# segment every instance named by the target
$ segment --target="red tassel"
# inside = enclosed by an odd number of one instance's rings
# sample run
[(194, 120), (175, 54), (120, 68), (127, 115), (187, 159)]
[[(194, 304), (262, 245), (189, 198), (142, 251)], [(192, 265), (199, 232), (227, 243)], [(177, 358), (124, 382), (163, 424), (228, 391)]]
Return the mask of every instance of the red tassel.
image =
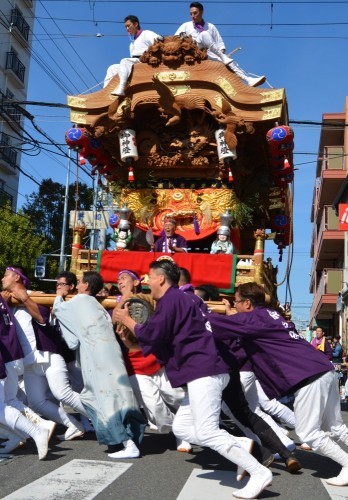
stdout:
[(133, 167), (129, 167), (128, 176), (128, 181), (130, 182), (134, 182), (134, 176)]
[(79, 157), (79, 163), (80, 165), (84, 165), (86, 164), (86, 160), (85, 157), (80, 154)]
[(233, 182), (234, 178), (233, 180), (233, 176), (230, 167), (228, 170), (228, 180), (229, 182)]

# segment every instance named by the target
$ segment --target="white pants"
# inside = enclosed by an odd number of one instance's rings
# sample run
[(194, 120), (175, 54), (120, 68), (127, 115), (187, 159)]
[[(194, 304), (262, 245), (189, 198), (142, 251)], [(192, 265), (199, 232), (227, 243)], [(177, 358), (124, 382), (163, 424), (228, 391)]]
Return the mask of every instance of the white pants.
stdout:
[(255, 380), (256, 382), (256, 378), (253, 372), (243, 371), (240, 374), (241, 381), (245, 395), (251, 410), (265, 420), (285, 446), (293, 446), (293, 441), (288, 438), (277, 424), (270, 415), (261, 410)]
[(25, 387), (29, 405), (35, 411), (43, 415), (44, 417), (67, 426), (75, 425), (76, 421), (71, 415), (67, 414), (61, 405), (49, 400), (49, 390), (56, 400), (71, 407), (79, 413), (87, 415), (81, 402), (79, 394), (73, 391), (69, 381), (67, 367), (62, 355), (49, 353), (48, 362), (36, 363), (25, 366), (24, 377)]
[(187, 384), (187, 392), (183, 401), (174, 418), (173, 427), (174, 434), (179, 438), (190, 443), (208, 447), (216, 451), (233, 462), (233, 447), (241, 448), (235, 437), (219, 427), (220, 417), (222, 392), (229, 382), (229, 374), (215, 375), (217, 376), (203, 377), (195, 380)]
[(174, 417), (173, 411), (178, 409), (185, 395), (185, 391), (181, 388), (173, 388), (170, 383), (164, 368), (162, 368), (152, 375), (141, 375), (137, 374), (129, 377), (134, 392), (140, 406), (143, 406), (146, 415), (149, 421), (157, 426), (160, 433), (169, 431), (171, 430)]
[(275, 399), (270, 400), (265, 393), (259, 381), (255, 379), (258, 398), (259, 402), (262, 410), (273, 417), (277, 418), (280, 422), (284, 424), (288, 427), (294, 429), (295, 427), (295, 421), (294, 412), (286, 406)]
[(121, 59), (120, 63), (112, 65), (108, 68), (104, 81), (104, 88), (109, 83), (114, 76), (119, 75), (120, 83), (126, 84), (129, 78), (133, 68), (133, 65), (139, 63), (139, 58), (135, 58), (129, 57), (131, 58), (125, 58)]
[(11, 436), (12, 432), (8, 432), (8, 429), (15, 430), (15, 425), (18, 418), (21, 414), (19, 410), (6, 402), (6, 393), (9, 391), (7, 386), (9, 381), (10, 387), (13, 383), (6, 378), (0, 380), (0, 418), (1, 430), (1, 436), (7, 438)]
[(336, 374), (333, 369), (295, 393), (294, 412), (296, 425), (295, 430), (301, 441), (309, 444), (314, 451), (318, 450), (327, 443), (327, 431), (332, 439), (343, 439), (348, 438), (348, 429), (342, 420), (340, 402), (340, 398)]
[(107, 86), (113, 77), (119, 74), (119, 70), (120, 64), (114, 64), (110, 66), (109, 66), (106, 73), (104, 80), (104, 88)]
[(213, 40), (209, 32), (205, 31), (202, 31), (198, 36), (196, 40), (196, 42), (199, 48), (204, 48), (208, 49), (207, 56), (209, 60), (213, 60), (221, 62), (221, 58), (219, 58), (216, 54), (212, 52), (209, 48), (215, 49), (213, 50), (215, 51), (219, 51), (220, 53), (220, 50), (213, 41)]
[(17, 361), (13, 361), (5, 364), (7, 377), (4, 385), (4, 402), (11, 405), (17, 407), (21, 412), (21, 407), (18, 407), (18, 404), (22, 405), (24, 404), (17, 400), (18, 384), (18, 368)]

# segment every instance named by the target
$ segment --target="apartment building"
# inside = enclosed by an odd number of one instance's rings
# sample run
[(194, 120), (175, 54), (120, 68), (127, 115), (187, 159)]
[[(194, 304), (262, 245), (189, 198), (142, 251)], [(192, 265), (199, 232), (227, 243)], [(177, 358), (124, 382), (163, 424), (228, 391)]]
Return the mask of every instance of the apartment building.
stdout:
[(17, 107), (12, 104), (11, 100), (22, 102), (26, 100), (28, 83), (32, 36), (34, 22), (35, 0), (1, 0), (0, 5), (0, 109), (1, 116), (0, 125), (0, 205), (9, 200), (14, 210), (16, 207), (20, 172), (19, 167), (21, 160), (21, 127), (23, 123), (23, 117)]
[(322, 118), (322, 126), (321, 130), (311, 217), (313, 228), (310, 253), (313, 260), (310, 278), (310, 292), (314, 294), (310, 317), (310, 323), (312, 327), (317, 325), (323, 327), (329, 335), (341, 334), (346, 342), (346, 327), (342, 310), (341, 294), (344, 281), (345, 255), (345, 233), (340, 223), (339, 214), (334, 202), (346, 183), (348, 165), (347, 161), (348, 143), (347, 127), (348, 119), (348, 98), (346, 98), (345, 110), (341, 113), (325, 113)]

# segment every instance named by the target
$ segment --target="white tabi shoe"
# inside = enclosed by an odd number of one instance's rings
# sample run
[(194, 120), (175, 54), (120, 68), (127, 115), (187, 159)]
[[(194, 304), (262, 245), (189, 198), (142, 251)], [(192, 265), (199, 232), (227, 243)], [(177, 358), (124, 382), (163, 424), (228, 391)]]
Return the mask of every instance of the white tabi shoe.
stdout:
[(266, 80), (266, 76), (262, 76), (258, 77), (248, 77), (248, 79), (247, 81), (249, 86), (252, 87), (256, 87), (263, 84)]
[(111, 458), (118, 459), (127, 459), (138, 458), (140, 455), (140, 451), (132, 440), (128, 440), (123, 442), (123, 443), (125, 447), (124, 449), (114, 453), (107, 455)]
[(53, 434), (57, 424), (55, 423), (57, 422), (50, 421), (46, 421), (42, 420), (43, 423), (41, 423), (42, 427), (43, 427), (48, 430), (48, 440), (49, 442)]
[(176, 438), (177, 450), (179, 452), (184, 452), (188, 453), (192, 451), (192, 447), (191, 447), (190, 443), (187, 442)]
[(47, 429), (40, 429), (40, 432), (36, 435), (32, 436), (35, 442), (37, 448), (39, 460), (42, 460), (46, 458), (48, 451), (48, 446), (49, 430)]
[(268, 469), (264, 468), (264, 470), (260, 473), (252, 474), (247, 484), (243, 489), (237, 490), (232, 493), (235, 498), (250, 499), (254, 499), (268, 486), (272, 483), (272, 472)]
[(68, 427), (66, 432), (64, 433), (66, 434), (58, 435), (57, 438), (61, 441), (69, 441), (78, 438), (83, 437), (85, 431), (82, 425), (78, 427), (77, 427), (73, 425)]
[(347, 486), (348, 484), (348, 466), (346, 466), (342, 468), (340, 473), (337, 477), (333, 477), (326, 480), (326, 483), (330, 485), (339, 486)]

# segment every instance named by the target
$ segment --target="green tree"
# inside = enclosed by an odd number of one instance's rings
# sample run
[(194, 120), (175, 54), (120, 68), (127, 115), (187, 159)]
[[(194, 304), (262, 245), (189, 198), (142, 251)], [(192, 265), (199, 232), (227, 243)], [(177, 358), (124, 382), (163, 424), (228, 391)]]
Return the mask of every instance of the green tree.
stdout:
[[(26, 202), (22, 208), (24, 214), (28, 215), (34, 223), (34, 231), (36, 235), (40, 235), (47, 239), (49, 243), (49, 252), (57, 253), (60, 249), (63, 220), (64, 204), (65, 186), (50, 179), (44, 179), (40, 184), (38, 192), (34, 192), (26, 196)], [(83, 183), (78, 185), (78, 202), (77, 204), (78, 210), (90, 210), (93, 203), (93, 190)], [(75, 210), (76, 198), (76, 188), (75, 184), (70, 184), (68, 198), (68, 212)], [(69, 254), (72, 242), (72, 232), (69, 228), (69, 220), (67, 220), (66, 235), (66, 246)]]
[(3, 275), (7, 266), (13, 264), (17, 264), (26, 268), (32, 279), (34, 272), (35, 259), (43, 253), (47, 252), (48, 242), (45, 238), (34, 234), (34, 225), (28, 216), (20, 212), (17, 214), (12, 211), (10, 204), (5, 206), (0, 206), (0, 274)]

